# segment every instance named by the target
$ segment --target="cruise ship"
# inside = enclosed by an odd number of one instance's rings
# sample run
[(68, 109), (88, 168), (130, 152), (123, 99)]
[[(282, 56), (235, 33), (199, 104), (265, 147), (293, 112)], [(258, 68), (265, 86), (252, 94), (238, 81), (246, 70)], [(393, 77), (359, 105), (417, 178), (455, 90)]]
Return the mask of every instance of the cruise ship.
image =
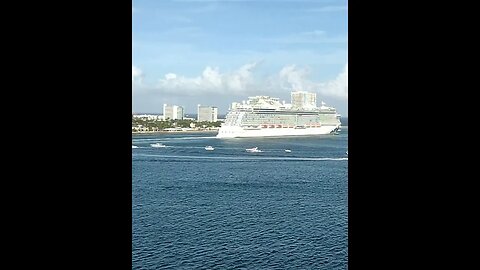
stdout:
[(312, 135), (333, 134), (339, 130), (341, 124), (340, 117), (335, 108), (326, 106), (323, 101), (318, 108), (316, 104), (316, 94), (304, 91), (295, 91), (291, 93), (291, 103), (280, 102), (279, 98), (275, 98), (268, 96), (259, 96), (249, 97), (248, 100), (241, 103), (233, 102), (226, 117), (225, 121), (220, 128), (216, 138), (257, 137), (291, 136)]

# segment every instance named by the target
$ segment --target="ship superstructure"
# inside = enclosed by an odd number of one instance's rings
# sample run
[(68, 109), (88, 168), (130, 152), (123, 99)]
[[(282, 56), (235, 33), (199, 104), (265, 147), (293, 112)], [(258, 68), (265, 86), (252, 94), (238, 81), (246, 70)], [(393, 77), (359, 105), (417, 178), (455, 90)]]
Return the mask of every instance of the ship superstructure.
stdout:
[(296, 91), (291, 93), (292, 100), (290, 104), (284, 102), (280, 102), (279, 98), (275, 98), (268, 96), (257, 96), (249, 97), (248, 100), (241, 103), (233, 102), (226, 117), (225, 121), (222, 125), (216, 137), (220, 138), (251, 137), (286, 136), (312, 135), (329, 134), (336, 132), (339, 128), (341, 124), (340, 117), (335, 108), (326, 106), (323, 102), (320, 107), (316, 107), (316, 94), (303, 91)]

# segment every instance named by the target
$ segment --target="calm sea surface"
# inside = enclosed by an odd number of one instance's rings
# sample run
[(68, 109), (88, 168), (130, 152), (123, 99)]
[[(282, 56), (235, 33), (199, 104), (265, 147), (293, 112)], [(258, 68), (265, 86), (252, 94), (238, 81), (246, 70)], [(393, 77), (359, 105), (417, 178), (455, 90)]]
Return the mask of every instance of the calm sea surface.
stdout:
[[(132, 150), (133, 162), (133, 217), (132, 269), (347, 269), (347, 213), (348, 159), (346, 155), (348, 130), (344, 128), (338, 135), (303, 137), (239, 139), (215, 139), (215, 133), (134, 135), (131, 143), (139, 147)], [(247, 153), (244, 149), (257, 146), (263, 153)], [(166, 148), (151, 148), (150, 144), (159, 142), (165, 144)], [(203, 148), (208, 145), (215, 147), (215, 151), (207, 151)], [(286, 153), (284, 149), (290, 149), (292, 153)]]

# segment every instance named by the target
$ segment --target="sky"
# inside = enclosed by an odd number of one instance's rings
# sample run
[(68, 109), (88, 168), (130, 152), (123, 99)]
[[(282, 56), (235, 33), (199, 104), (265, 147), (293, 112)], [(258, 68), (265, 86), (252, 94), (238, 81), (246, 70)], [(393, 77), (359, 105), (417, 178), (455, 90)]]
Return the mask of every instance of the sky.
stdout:
[(196, 114), (197, 104), (217, 106), (220, 114), (226, 114), (230, 103), (247, 100), (249, 96), (266, 95), (290, 102), (290, 91), (303, 90), (317, 93), (317, 104), (323, 101), (332, 106), (343, 116), (348, 116), (348, 70), (347, 47), (348, 43), (347, 14), (347, 0), (132, 0), (132, 112), (137, 113), (162, 113), (164, 103), (183, 106), (187, 114)]

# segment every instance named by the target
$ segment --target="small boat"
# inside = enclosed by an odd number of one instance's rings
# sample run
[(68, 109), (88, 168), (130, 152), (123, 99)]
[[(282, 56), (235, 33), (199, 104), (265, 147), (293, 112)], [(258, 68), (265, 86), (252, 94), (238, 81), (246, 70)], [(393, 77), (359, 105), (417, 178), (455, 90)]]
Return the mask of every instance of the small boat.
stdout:
[(246, 149), (245, 148), (246, 152), (255, 153), (259, 153), (264, 151), (258, 149), (258, 147), (253, 147), (255, 148)]
[(345, 154), (348, 156), (348, 152), (347, 150)]
[(285, 152), (290, 153), (291, 153), (291, 150), (289, 149), (285, 149)]
[(213, 151), (215, 148), (211, 146), (207, 146), (206, 145), (205, 150), (209, 151)]
[(138, 146), (134, 145), (132, 145), (132, 150), (134, 148), (138, 148)]
[(162, 148), (167, 146), (160, 143), (156, 143), (154, 144), (150, 144), (151, 147), (158, 148)]

